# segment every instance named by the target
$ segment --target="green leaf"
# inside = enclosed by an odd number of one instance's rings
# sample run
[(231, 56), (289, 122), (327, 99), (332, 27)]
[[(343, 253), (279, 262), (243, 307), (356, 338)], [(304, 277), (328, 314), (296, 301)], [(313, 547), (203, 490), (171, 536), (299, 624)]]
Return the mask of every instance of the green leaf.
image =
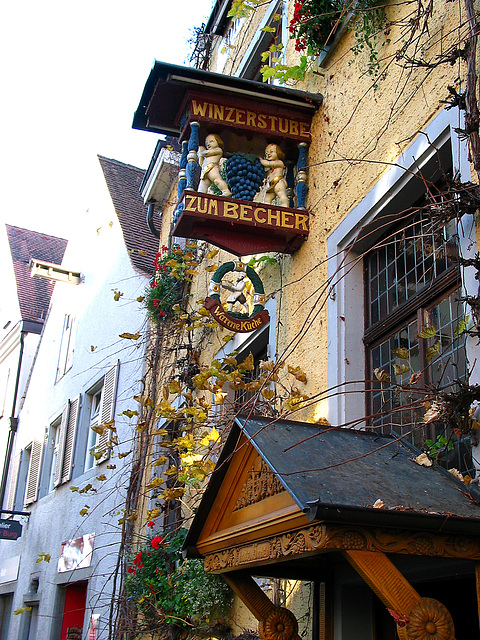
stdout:
[(419, 332), (417, 337), (424, 339), (427, 339), (432, 338), (436, 335), (437, 331), (436, 327), (431, 326), (427, 326), (420, 332)]
[(269, 33), (276, 33), (276, 29), (272, 27), (266, 26), (262, 28), (261, 31)]
[(395, 357), (406, 360), (410, 359), (409, 358), (409, 353), (408, 349), (400, 347), (393, 350), (392, 353)]
[(464, 318), (459, 321), (454, 333), (455, 336), (459, 336), (463, 334), (466, 330), (468, 325), (469, 320), (469, 316), (465, 316)]
[(427, 350), (426, 355), (426, 359), (428, 363), (436, 356), (439, 354), (441, 347), (441, 343), (442, 342), (438, 341), (433, 346), (428, 349)]

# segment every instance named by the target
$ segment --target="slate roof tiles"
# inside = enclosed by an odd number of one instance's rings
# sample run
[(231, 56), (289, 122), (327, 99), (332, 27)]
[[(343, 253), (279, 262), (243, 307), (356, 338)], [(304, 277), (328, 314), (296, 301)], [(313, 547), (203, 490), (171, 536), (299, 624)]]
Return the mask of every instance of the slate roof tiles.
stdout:
[(147, 209), (139, 192), (145, 171), (136, 167), (98, 155), (105, 178), (122, 230), (126, 246), (132, 263), (135, 268), (148, 275), (153, 275), (154, 271), (153, 263), (159, 246), (158, 239), (153, 236), (149, 229), (146, 221)]
[(6, 230), (11, 252), (21, 314), (23, 320), (43, 324), (47, 313), (54, 287), (54, 283), (48, 280), (31, 277), (29, 265), (31, 259), (33, 258), (61, 265), (67, 244), (67, 240), (37, 232), (13, 226), (6, 224)]

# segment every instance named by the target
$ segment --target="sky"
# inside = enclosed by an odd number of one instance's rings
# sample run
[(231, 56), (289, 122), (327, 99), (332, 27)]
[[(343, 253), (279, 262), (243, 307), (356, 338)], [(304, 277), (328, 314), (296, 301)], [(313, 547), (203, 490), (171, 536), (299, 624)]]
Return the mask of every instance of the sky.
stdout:
[(155, 59), (176, 64), (187, 64), (191, 30), (206, 20), (212, 8), (213, 0), (85, 0), (77, 3), (66, 0), (25, 0), (4, 2), (0, 10), (0, 183), (1, 193), (0, 218), (1, 222), (67, 238), (71, 237), (83, 216), (105, 197), (105, 184), (98, 160), (98, 154), (146, 169), (159, 137), (154, 133), (134, 131), (131, 124), (145, 84)]

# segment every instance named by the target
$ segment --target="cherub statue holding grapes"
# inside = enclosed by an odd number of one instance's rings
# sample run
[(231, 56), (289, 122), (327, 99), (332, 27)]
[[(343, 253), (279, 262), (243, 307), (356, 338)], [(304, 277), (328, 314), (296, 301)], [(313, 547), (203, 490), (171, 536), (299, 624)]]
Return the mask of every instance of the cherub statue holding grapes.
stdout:
[(286, 157), (280, 147), (276, 144), (269, 144), (265, 150), (265, 158), (259, 160), (268, 173), (267, 180), (267, 188), (264, 199), (265, 204), (271, 204), (276, 197), (279, 198), (281, 206), (285, 207), (289, 207), (290, 203), (287, 193), (287, 183), (284, 177), (284, 172), (285, 166), (283, 161)]
[(202, 160), (201, 163), (201, 173), (200, 182), (198, 190), (201, 193), (206, 193), (213, 182), (219, 188), (223, 196), (231, 196), (231, 192), (227, 184), (221, 176), (219, 164), (222, 157), (224, 144), (219, 135), (215, 134), (208, 134), (205, 140), (205, 147), (200, 146), (198, 154)]

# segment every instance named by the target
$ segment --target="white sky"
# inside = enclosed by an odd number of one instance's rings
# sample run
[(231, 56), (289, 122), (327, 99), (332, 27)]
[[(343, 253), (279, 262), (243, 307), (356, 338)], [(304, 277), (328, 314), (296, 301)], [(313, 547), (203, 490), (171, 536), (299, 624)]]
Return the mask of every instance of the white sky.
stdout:
[(154, 59), (184, 65), (189, 49), (186, 44), (193, 26), (200, 26), (210, 13), (214, 0), (83, 0), (77, 3), (66, 0), (11, 0), (1, 4), (0, 15), (0, 184), (1, 191), (0, 221), (68, 238), (86, 210), (94, 206), (100, 189), (106, 189), (97, 154), (112, 158), (146, 169), (158, 138), (156, 134), (132, 130), (131, 123)]

